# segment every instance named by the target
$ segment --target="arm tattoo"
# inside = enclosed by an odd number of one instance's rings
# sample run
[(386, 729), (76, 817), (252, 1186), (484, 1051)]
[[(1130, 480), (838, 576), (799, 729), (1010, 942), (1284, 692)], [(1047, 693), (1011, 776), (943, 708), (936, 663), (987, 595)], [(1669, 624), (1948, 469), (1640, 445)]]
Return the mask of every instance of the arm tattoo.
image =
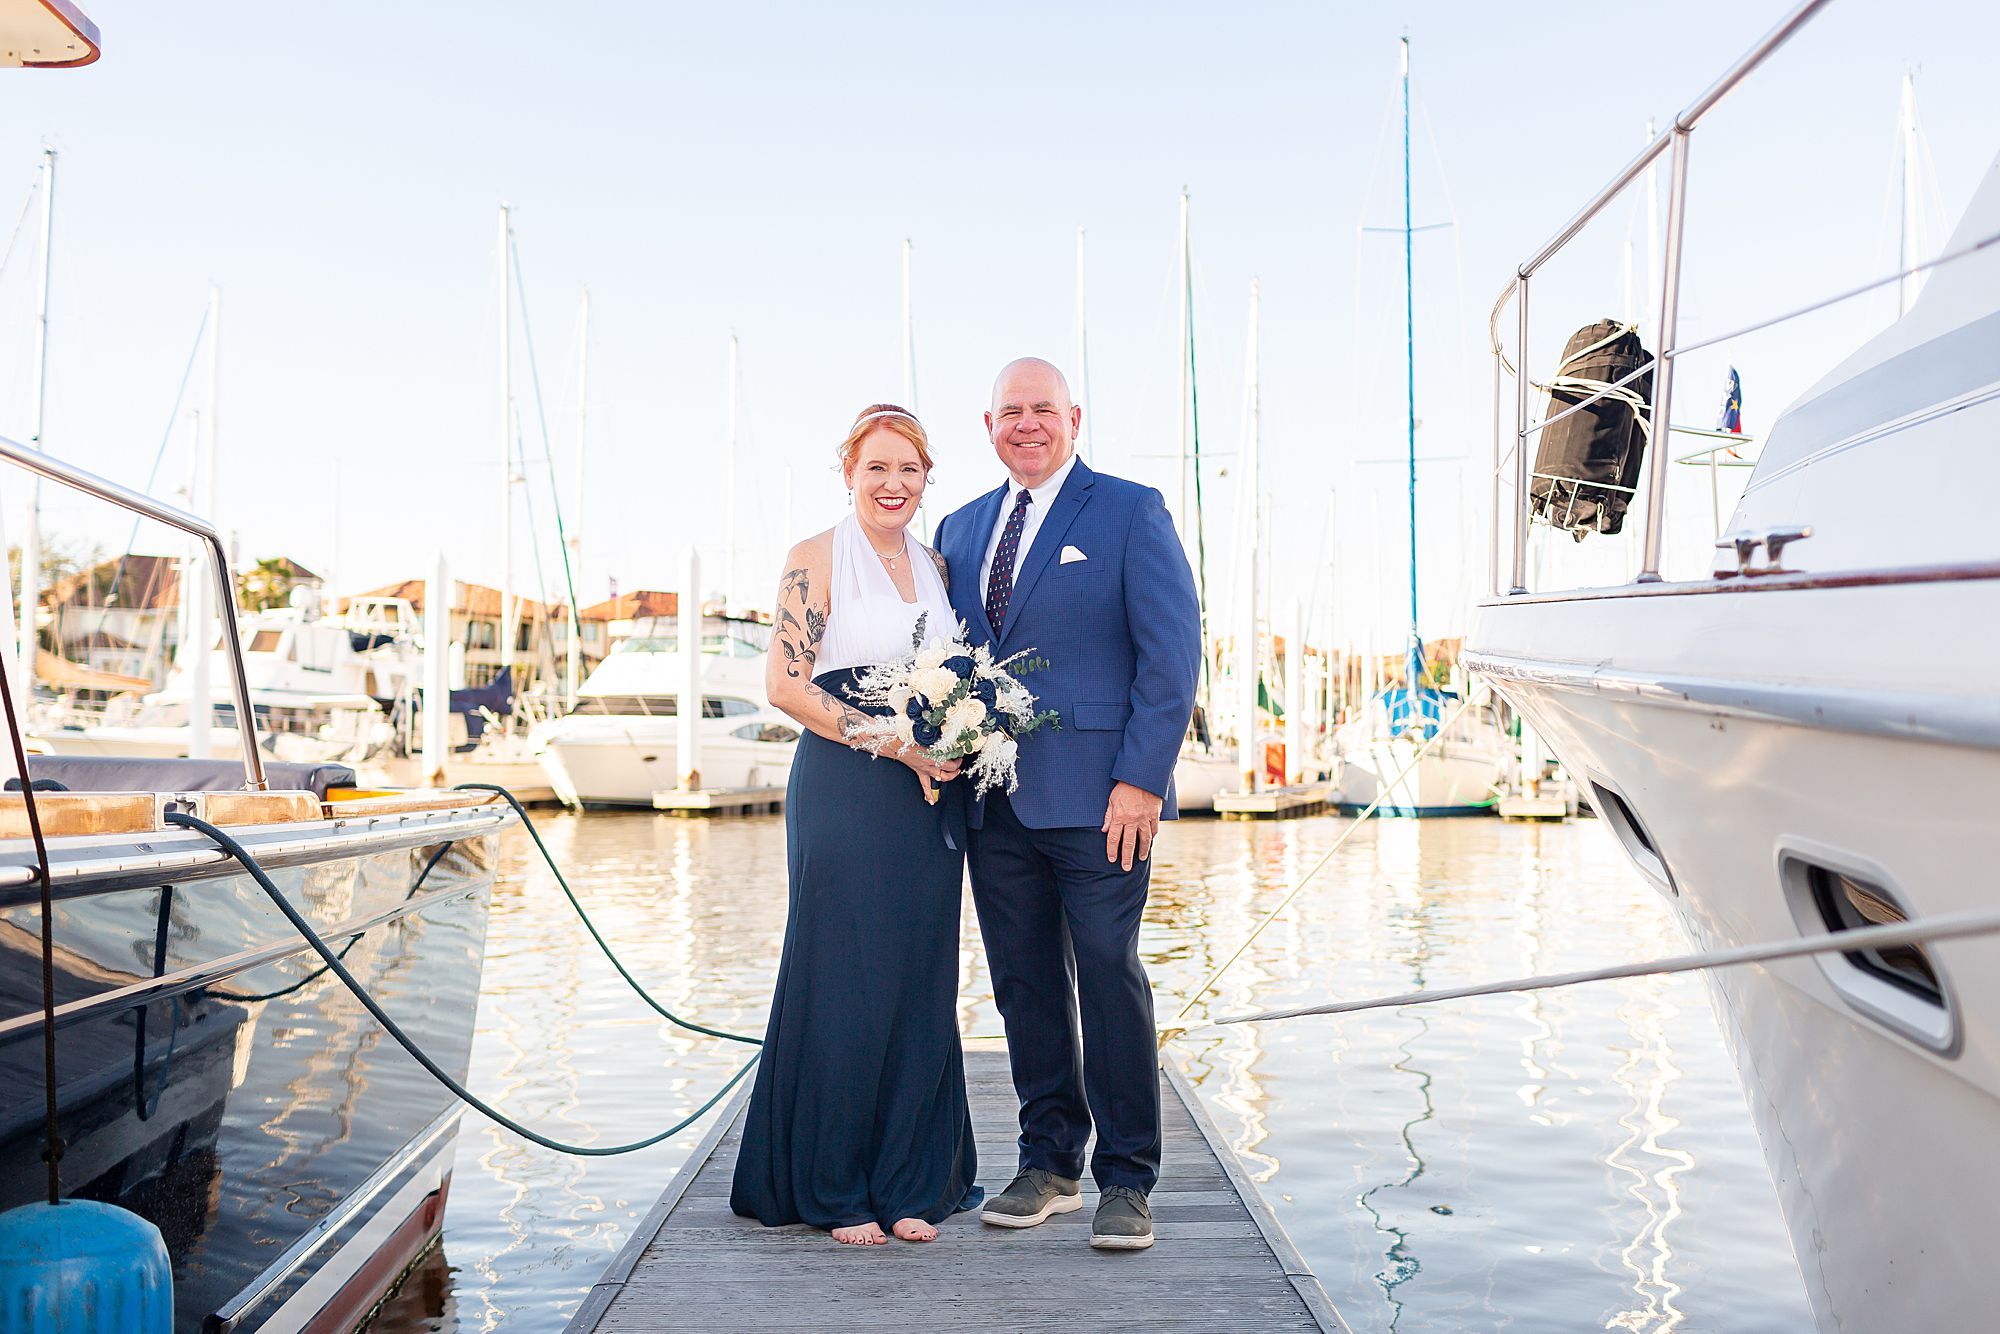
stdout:
[(947, 591), (949, 591), (950, 581), (947, 562), (940, 552), (934, 549), (928, 549), (928, 553), (937, 570), (939, 576)]
[(783, 658), (787, 677), (805, 682), (805, 689), (834, 720), (843, 737), (851, 735), (854, 728), (869, 721), (867, 715), (839, 701), (811, 681), (826, 627), (826, 614), (811, 605), (809, 571), (801, 567), (786, 571), (781, 581), (780, 602), (774, 648)]

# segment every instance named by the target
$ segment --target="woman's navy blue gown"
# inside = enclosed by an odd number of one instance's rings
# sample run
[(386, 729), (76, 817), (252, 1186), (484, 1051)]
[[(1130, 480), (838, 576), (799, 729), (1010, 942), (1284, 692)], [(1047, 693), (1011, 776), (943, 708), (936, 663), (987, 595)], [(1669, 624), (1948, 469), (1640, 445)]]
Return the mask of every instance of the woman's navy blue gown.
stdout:
[[(956, 998), (964, 838), (964, 782), (945, 784), (936, 807), (925, 803), (917, 776), (899, 761), (878, 758), (807, 732), (798, 743), (786, 800), (790, 908), (776, 989), (734, 1176), (731, 1209), (771, 1226), (803, 1222), (824, 1229), (913, 1218), (935, 1223), (981, 1199), (957, 1025)], [(816, 678), (816, 684), (839, 699), (854, 673), (840, 670)]]

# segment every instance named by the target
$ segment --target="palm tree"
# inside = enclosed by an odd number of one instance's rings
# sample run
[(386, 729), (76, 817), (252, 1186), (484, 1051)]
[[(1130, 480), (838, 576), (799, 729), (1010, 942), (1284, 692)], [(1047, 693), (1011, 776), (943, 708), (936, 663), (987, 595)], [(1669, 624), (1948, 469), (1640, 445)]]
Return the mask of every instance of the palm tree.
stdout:
[(296, 580), (295, 570), (288, 558), (260, 558), (252, 568), (244, 572), (239, 581), (239, 605), (242, 610), (265, 610), (288, 605), (291, 590)]

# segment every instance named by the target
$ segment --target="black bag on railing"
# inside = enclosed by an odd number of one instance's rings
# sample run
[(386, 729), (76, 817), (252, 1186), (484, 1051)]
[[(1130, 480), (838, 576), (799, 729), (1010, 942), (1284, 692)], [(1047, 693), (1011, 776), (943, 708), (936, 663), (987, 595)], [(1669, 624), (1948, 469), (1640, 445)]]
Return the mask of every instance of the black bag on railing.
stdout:
[[(1626, 386), (1541, 431), (1530, 488), (1533, 518), (1570, 532), (1579, 542), (1589, 533), (1618, 533), (1633, 496), (1647, 443), (1642, 418), (1649, 418), (1653, 371), (1649, 369)], [(1548, 417), (1580, 403), (1597, 389), (1610, 386), (1650, 360), (1635, 330), (1616, 321), (1604, 320), (1582, 328), (1569, 339), (1551, 389)]]

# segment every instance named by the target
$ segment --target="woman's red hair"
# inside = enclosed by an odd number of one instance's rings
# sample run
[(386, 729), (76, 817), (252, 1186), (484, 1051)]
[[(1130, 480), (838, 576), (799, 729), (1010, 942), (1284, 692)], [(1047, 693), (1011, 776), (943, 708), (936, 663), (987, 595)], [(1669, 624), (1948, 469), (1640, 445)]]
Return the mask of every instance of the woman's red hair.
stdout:
[(902, 437), (916, 449), (919, 459), (927, 473), (934, 467), (924, 428), (912, 413), (896, 404), (878, 403), (866, 407), (859, 413), (837, 452), (843, 473), (851, 471), (857, 459), (862, 441), (877, 429), (886, 429)]

